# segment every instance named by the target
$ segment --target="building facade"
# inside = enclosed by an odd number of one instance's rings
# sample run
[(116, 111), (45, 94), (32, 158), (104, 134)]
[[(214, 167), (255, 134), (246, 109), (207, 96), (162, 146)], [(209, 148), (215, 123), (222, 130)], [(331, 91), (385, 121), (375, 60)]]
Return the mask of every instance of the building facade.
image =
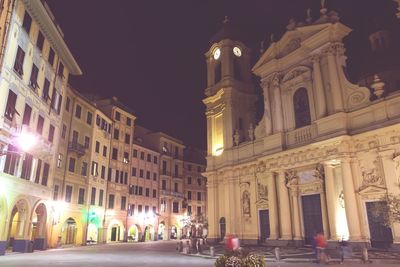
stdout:
[(57, 217), (53, 219), (51, 233), (52, 247), (61, 245), (94, 243), (103, 241), (103, 226), (105, 193), (107, 184), (106, 176), (108, 168), (111, 137), (111, 120), (106, 116), (90, 101), (68, 85), (67, 89), (62, 120), (62, 130), (58, 149), (54, 184), (53, 189), (53, 201), (58, 204), (56, 209)]
[(129, 191), (128, 224), (128, 241), (144, 241), (157, 240), (161, 238), (158, 234), (159, 190), (159, 165), (160, 153), (147, 147), (145, 141), (136, 135), (133, 141), (132, 159), (131, 166), (131, 173), (129, 185)]
[(195, 236), (199, 237), (203, 235), (203, 228), (207, 229), (208, 225), (207, 220), (207, 180), (202, 174), (205, 170), (205, 153), (197, 149), (190, 147), (186, 147), (184, 151), (184, 191), (187, 208), (184, 217), (189, 218), (187, 227), (184, 226), (182, 233), (183, 236)]
[(54, 206), (51, 200), (58, 142), (60, 138), (62, 112), (61, 108), (69, 74), (80, 75), (81, 71), (63, 39), (63, 34), (47, 6), (40, 1), (27, 1), (4, 1), (0, 15), (2, 48), (1, 52), (0, 81), (0, 107), (1, 111), (0, 128), (1, 151), (0, 162), (0, 254), (3, 254), (7, 246), (12, 246), (13, 251), (24, 252), (28, 251), (28, 243), (33, 240), (35, 249), (46, 249), (49, 239), (49, 223), (53, 215)]
[(112, 119), (113, 123), (111, 134), (110, 160), (108, 174), (106, 210), (106, 216), (105, 223), (107, 227), (106, 242), (115, 242), (127, 240), (127, 227), (128, 205), (129, 191), (128, 187), (131, 170), (132, 144), (134, 129), (134, 123), (136, 118), (131, 110), (118, 101), (117, 97), (112, 97), (114, 98), (95, 101), (96, 106)]
[[(271, 43), (252, 68), (253, 73), (260, 78), (263, 92), (264, 113), (262, 119), (256, 123), (253, 110), (256, 94), (249, 81), (249, 49), (228, 30), (230, 26), (227, 20), (223, 28), (213, 39), (211, 48), (206, 54), (208, 70), (208, 86), (205, 91), (206, 97), (203, 101), (207, 108), (206, 112), (208, 133), (207, 181), (209, 237), (214, 240), (222, 240), (227, 233), (237, 234), (244, 242), (251, 243), (263, 242), (271, 245), (301, 244), (311, 244), (315, 233), (322, 232), (333, 243), (343, 239), (349, 240), (351, 244), (384, 247), (400, 244), (400, 223), (392, 223), (389, 228), (380, 220), (379, 207), (385, 206), (388, 195), (399, 196), (400, 110), (400, 87), (389, 80), (399, 76), (387, 75), (383, 81), (375, 74), (357, 84), (348, 81), (344, 72), (346, 61), (343, 40), (352, 30), (340, 22), (336, 12), (322, 8), (321, 17), (312, 23), (298, 24), (291, 22), (281, 40)], [(398, 64), (389, 66), (393, 74), (400, 69)], [(385, 83), (395, 87), (385, 89)]]

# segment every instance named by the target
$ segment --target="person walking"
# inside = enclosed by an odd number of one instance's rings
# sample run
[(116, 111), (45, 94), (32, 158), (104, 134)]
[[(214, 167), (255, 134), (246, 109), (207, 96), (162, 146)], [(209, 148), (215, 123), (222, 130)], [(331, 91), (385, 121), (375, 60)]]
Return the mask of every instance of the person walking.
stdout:
[(327, 256), (325, 251), (327, 242), (325, 237), (323, 233), (319, 232), (316, 236), (315, 239), (316, 243), (317, 255), (317, 263), (324, 262), (322, 263), (327, 263)]

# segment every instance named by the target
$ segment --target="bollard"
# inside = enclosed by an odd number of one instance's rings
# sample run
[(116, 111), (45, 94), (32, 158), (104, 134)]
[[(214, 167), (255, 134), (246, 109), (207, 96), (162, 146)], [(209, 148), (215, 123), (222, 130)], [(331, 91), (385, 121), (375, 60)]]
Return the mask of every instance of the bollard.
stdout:
[(364, 247), (362, 251), (362, 258), (363, 262), (368, 262), (368, 249)]
[(210, 255), (211, 257), (215, 257), (215, 251), (213, 246), (210, 246)]
[(276, 261), (278, 261), (279, 263), (280, 259), (280, 249), (281, 248), (277, 247), (275, 249), (275, 255)]

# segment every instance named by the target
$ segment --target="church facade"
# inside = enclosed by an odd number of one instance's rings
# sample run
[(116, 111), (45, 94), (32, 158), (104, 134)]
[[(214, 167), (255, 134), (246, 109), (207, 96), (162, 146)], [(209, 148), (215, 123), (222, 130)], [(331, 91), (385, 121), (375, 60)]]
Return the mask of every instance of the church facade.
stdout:
[[(330, 243), (345, 239), (354, 244), (382, 247), (400, 244), (400, 223), (383, 223), (379, 207), (385, 207), (388, 195), (400, 196), (400, 88), (388, 81), (390, 77), (399, 77), (400, 68), (390, 70), (392, 76), (377, 72), (365, 77), (363, 86), (351, 83), (346, 77), (344, 70), (346, 59), (343, 40), (352, 30), (340, 22), (336, 12), (323, 8), (319, 19), (313, 23), (303, 24), (290, 23), (285, 34), (277, 41), (271, 43), (250, 71), (250, 50), (231, 33), (227, 20), (206, 55), (208, 71), (208, 85), (203, 102), (206, 106), (208, 150), (207, 170), (204, 174), (207, 178), (209, 238), (215, 241), (222, 240), (226, 234), (235, 234), (245, 243), (264, 243), (272, 245), (297, 245), (310, 244), (316, 232), (323, 232)], [(255, 121), (256, 92), (251, 80), (251, 71), (260, 78), (264, 101), (264, 114), (260, 121)], [(374, 34), (380, 38), (385, 38), (386, 34)], [(387, 81), (380, 78), (380, 73)]]

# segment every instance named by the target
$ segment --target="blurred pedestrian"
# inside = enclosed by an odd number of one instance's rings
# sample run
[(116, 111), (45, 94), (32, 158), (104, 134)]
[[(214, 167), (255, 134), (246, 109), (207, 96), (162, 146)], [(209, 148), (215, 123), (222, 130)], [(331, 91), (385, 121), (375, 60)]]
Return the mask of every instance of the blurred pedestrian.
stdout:
[(323, 233), (319, 232), (316, 236), (315, 238), (317, 253), (317, 263), (319, 263), (322, 261), (323, 263), (327, 263), (327, 256), (325, 251), (327, 242), (325, 237)]

